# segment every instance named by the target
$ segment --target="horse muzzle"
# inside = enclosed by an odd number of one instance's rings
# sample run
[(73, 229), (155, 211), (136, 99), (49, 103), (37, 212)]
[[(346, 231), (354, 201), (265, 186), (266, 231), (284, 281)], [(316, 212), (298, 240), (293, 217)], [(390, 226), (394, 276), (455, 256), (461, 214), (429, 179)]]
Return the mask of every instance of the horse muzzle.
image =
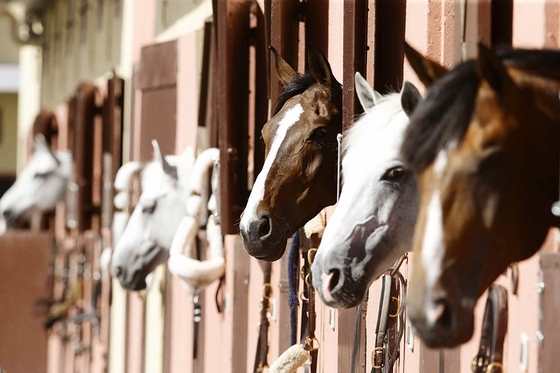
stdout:
[(468, 341), (472, 336), (474, 328), (474, 315), (472, 307), (466, 307), (462, 305), (454, 305), (444, 298), (440, 298), (432, 300), (426, 300), (424, 307), (420, 308), (413, 306), (414, 303), (407, 304), (407, 314), (416, 332), (424, 343), (431, 348), (450, 348), (458, 346)]
[(364, 297), (368, 287), (354, 281), (341, 269), (333, 268), (326, 272), (323, 271), (321, 266), (316, 259), (311, 268), (312, 270), (312, 282), (322, 301), (327, 306), (335, 308), (353, 308), (360, 304)]
[(240, 226), (240, 233), (246, 250), (249, 254), (257, 259), (268, 261), (275, 261), (281, 258), (285, 251), (287, 240), (287, 235), (283, 234), (279, 234), (280, 230), (276, 227), (273, 228), (273, 223), (269, 216), (264, 215), (255, 220), (251, 220), (246, 226)]

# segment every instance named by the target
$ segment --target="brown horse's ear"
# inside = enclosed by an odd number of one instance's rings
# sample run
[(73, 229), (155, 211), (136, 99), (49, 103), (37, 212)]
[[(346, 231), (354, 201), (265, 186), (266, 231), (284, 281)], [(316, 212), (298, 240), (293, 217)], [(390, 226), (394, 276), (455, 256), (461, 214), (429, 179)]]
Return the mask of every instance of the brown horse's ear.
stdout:
[(417, 105), (421, 102), (422, 98), (421, 94), (418, 90), (411, 82), (405, 81), (402, 88), (400, 93), (401, 105), (406, 115), (410, 118), (413, 112)]
[(407, 59), (415, 72), (423, 84), (428, 88), (440, 77), (448, 71), (445, 67), (434, 61), (425, 57), (420, 53), (409, 45), (408, 43), (404, 42), (404, 51)]
[(328, 87), (332, 87), (332, 83), (337, 80), (333, 76), (331, 68), (329, 63), (326, 57), (321, 49), (315, 45), (307, 42), (307, 59), (309, 68), (311, 72), (320, 84)]
[(505, 91), (514, 84), (505, 67), (501, 60), (496, 56), (492, 50), (480, 43), (478, 45), (478, 57), (476, 61), (476, 71), (479, 78), (488, 82), (488, 83), (495, 92), (501, 93)]
[(273, 46), (269, 46), (269, 49), (273, 58), (278, 78), (284, 86), (288, 84), (292, 79), (298, 75), (290, 65), (282, 58), (278, 52)]

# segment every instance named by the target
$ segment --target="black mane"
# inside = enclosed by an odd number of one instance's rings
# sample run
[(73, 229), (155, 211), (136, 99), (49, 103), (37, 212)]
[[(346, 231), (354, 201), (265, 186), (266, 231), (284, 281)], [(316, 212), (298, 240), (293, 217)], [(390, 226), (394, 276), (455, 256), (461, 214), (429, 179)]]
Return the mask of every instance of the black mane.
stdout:
[[(413, 171), (417, 172), (423, 170), (431, 164), (439, 152), (451, 143), (460, 142), (463, 138), (470, 123), (479, 86), (480, 79), (477, 75), (474, 60), (469, 60), (458, 65), (435, 82), (430, 88), (425, 98), (416, 108), (411, 118), (411, 122), (406, 131), (401, 149), (401, 154), (406, 165)], [(494, 50), (504, 63), (532, 74), (560, 80), (560, 51), (554, 50), (540, 50), (514, 49), (502, 47)]]
[(314, 84), (318, 82), (315, 77), (311, 72), (306, 72), (305, 74), (296, 76), (285, 86), (283, 88), (277, 99), (275, 104), (274, 115), (279, 112), (286, 102), (291, 98), (302, 93)]

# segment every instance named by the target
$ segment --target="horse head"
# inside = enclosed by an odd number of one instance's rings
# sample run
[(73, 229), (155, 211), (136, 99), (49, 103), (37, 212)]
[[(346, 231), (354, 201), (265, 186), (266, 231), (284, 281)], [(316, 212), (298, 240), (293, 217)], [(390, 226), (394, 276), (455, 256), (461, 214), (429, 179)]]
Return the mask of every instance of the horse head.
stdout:
[[(478, 58), (460, 64), (437, 80), (426, 78), (424, 82), (431, 86), (425, 99), (414, 112), (401, 149), (405, 163), (417, 176), (420, 198), (420, 205), (412, 246), (414, 253), (413, 274), (407, 300), (407, 313), (422, 340), (430, 347), (452, 347), (468, 341), (472, 336), (474, 319), (473, 310), (477, 300), (494, 280), (507, 269), (508, 264), (527, 258), (537, 251), (545, 240), (549, 227), (557, 223), (550, 212), (550, 206), (558, 197), (558, 140), (560, 133), (560, 103), (558, 99), (560, 76), (557, 68), (560, 52), (554, 51), (504, 50), (497, 53), (479, 45)], [(419, 76), (438, 77), (432, 71), (445, 71), (442, 67), (407, 48), (409, 60)]]
[(72, 172), (72, 156), (70, 152), (52, 150), (42, 134), (36, 134), (33, 143), (34, 151), (26, 166), (21, 172), (15, 182), (0, 200), (0, 214), (8, 227), (15, 227), (24, 218), (35, 212), (44, 212), (54, 209), (57, 203), (64, 199), (68, 182)]
[(146, 288), (146, 276), (150, 273), (160, 264), (167, 260), (173, 238), (179, 224), (186, 213), (186, 189), (188, 173), (193, 161), (193, 155), (189, 148), (181, 157), (163, 156), (155, 139), (152, 143), (154, 150), (154, 160), (146, 165), (141, 172), (141, 182), (142, 192), (134, 209), (115, 247), (111, 263), (111, 272), (117, 277), (124, 288), (137, 291)]
[(311, 268), (313, 284), (324, 303), (332, 307), (342, 308), (354, 307), (362, 301), (370, 283), (381, 275), (403, 254), (409, 250), (418, 207), (418, 195), (414, 175), (405, 168), (399, 153), (404, 132), (409, 123), (409, 117), (421, 98), (419, 91), (410, 82), (405, 82), (400, 92), (382, 96), (373, 90), (360, 74), (356, 72), (356, 92), (365, 112), (352, 126), (343, 137), (342, 175), (344, 180), (339, 201), (325, 229), (318, 251)]
[(330, 65), (322, 51), (317, 47), (308, 45), (307, 58), (310, 71), (302, 75), (296, 73), (288, 63), (271, 47), (278, 76), (284, 87), (276, 106), (275, 115), (263, 126), (262, 135), (266, 148), (266, 158), (262, 169), (255, 182), (240, 222), (240, 230), (246, 251), (256, 258), (271, 261), (277, 260), (283, 255), (288, 237), (325, 207), (336, 202), (337, 144), (337, 134), (341, 132), (342, 121), (341, 114), (342, 91), (341, 86), (333, 76)]

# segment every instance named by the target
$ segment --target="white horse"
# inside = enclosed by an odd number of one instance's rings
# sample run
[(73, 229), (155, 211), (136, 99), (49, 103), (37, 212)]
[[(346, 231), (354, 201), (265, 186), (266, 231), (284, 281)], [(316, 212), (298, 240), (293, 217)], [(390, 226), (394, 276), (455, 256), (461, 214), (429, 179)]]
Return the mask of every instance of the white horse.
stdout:
[(409, 116), (422, 97), (412, 83), (405, 82), (400, 93), (394, 93), (384, 96), (374, 91), (360, 74), (356, 72), (356, 92), (365, 112), (343, 138), (342, 172), (344, 181), (339, 200), (324, 232), (320, 246), (311, 268), (313, 283), (324, 303), (332, 307), (343, 308), (353, 307), (361, 302), (370, 284), (392, 265), (403, 254), (409, 250), (418, 209), (418, 193), (414, 176), (404, 168), (399, 153), (404, 132), (409, 123)]
[(181, 156), (163, 156), (155, 139), (152, 143), (154, 150), (154, 160), (141, 169), (141, 184), (142, 192), (136, 205), (122, 233), (118, 239), (111, 260), (111, 273), (117, 277), (124, 288), (135, 291), (146, 289), (146, 276), (152, 272), (158, 265), (165, 262), (168, 258), (173, 238), (181, 221), (186, 214), (187, 193), (190, 174), (194, 160), (193, 150), (189, 147)]
[(67, 151), (52, 150), (42, 134), (36, 134), (33, 143), (34, 151), (28, 163), (19, 175), (16, 181), (0, 200), (0, 214), (2, 221), (0, 225), (0, 233), (3, 233), (6, 227), (15, 227), (22, 220), (30, 217), (34, 212), (44, 212), (54, 209), (57, 203), (65, 199), (68, 182), (71, 176), (72, 168), (72, 154)]

